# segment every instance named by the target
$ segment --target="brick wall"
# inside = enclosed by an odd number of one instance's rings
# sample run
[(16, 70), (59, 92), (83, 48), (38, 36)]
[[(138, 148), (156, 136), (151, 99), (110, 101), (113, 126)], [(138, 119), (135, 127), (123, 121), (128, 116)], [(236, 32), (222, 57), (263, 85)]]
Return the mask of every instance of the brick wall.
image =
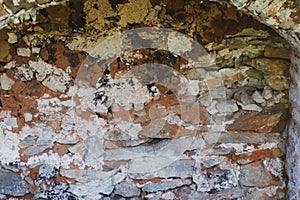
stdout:
[[(47, 1), (4, 1), (0, 10), (2, 14), (0, 37), (1, 48), (0, 52), (1, 72), (0, 81), (1, 157), (0, 192), (4, 198), (18, 196), (22, 198), (85, 199), (214, 199), (220, 198), (267, 199), (297, 199), (298, 191), (298, 126), (297, 97), (299, 28), (297, 17), (297, 6), (288, 1), (274, 1), (270, 5), (260, 2), (232, 1), (233, 8), (225, 3), (201, 2), (125, 1), (118, 4), (104, 0), (100, 2), (90, 1), (51, 2)], [(146, 28), (154, 25), (156, 29)]]

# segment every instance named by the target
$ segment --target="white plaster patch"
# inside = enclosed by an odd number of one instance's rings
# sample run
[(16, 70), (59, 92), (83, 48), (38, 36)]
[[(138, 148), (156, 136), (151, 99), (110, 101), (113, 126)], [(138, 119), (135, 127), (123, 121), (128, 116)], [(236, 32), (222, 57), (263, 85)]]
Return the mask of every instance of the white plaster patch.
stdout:
[(30, 57), (31, 53), (31, 50), (28, 48), (17, 48), (17, 55), (25, 57)]
[(1, 75), (0, 78), (0, 89), (6, 90), (10, 90), (13, 85), (14, 85), (15, 81), (8, 77), (6, 73), (5, 73)]
[(16, 61), (12, 61), (8, 63), (4, 66), (4, 69), (11, 69), (15, 67)]
[(37, 60), (39, 61), (29, 61), (28, 63), (31, 68), (36, 72), (36, 77), (38, 81), (43, 81), (49, 73), (50, 74), (53, 70), (53, 66), (47, 63), (41, 59)]
[(68, 167), (69, 169), (71, 164), (77, 164), (82, 169), (84, 169), (85, 165), (83, 165), (83, 163), (82, 158), (75, 154), (73, 155), (66, 155), (60, 156), (56, 153), (53, 153), (51, 150), (48, 154), (46, 153), (36, 156), (31, 156), (26, 163), (28, 165), (32, 167), (34, 167), (42, 164), (51, 165), (57, 168), (61, 168), (60, 167), (68, 169)]
[[(0, 158), (1, 162), (5, 163), (14, 162), (19, 160), (19, 147), (18, 149), (19, 139), (18, 134), (13, 133), (9, 131), (4, 131), (3, 133), (1, 122), (0, 125)], [(5, 129), (5, 126), (4, 127)]]
[(68, 75), (63, 72), (62, 72), (61, 76), (53, 75), (46, 78), (42, 83), (42, 84), (50, 89), (55, 92), (65, 92), (65, 91), (67, 88), (71, 79), (68, 76)]

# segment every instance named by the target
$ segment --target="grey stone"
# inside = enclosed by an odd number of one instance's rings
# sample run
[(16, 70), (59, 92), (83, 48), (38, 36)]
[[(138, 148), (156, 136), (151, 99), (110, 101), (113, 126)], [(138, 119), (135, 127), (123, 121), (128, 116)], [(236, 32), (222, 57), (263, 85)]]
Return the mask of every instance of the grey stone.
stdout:
[(216, 106), (217, 110), (221, 113), (232, 113), (238, 111), (238, 107), (235, 101), (233, 100), (228, 100), (226, 101), (222, 101), (218, 102)]
[(189, 136), (186, 137), (176, 138), (177, 139), (169, 140), (164, 140), (151, 146), (140, 146), (123, 148), (113, 149), (106, 150), (106, 155), (105, 160), (127, 160), (140, 158), (145, 157), (158, 156), (156, 157), (163, 156), (174, 156), (178, 157), (179, 156), (187, 150), (191, 150), (205, 147), (205, 143), (201, 137)]
[(0, 78), (0, 89), (6, 90), (10, 90), (12, 86), (15, 82), (16, 81), (14, 81), (5, 74), (7, 73), (5, 73), (1, 75)]
[(246, 105), (242, 103), (238, 102), (237, 103), (238, 105), (242, 107), (243, 110), (252, 111), (258, 111), (258, 112), (262, 111), (262, 108), (255, 104), (248, 104)]
[(52, 142), (51, 140), (47, 140), (39, 139), (36, 143), (36, 145), (49, 146), (53, 143)]
[(38, 154), (44, 151), (52, 145), (39, 145), (37, 146), (33, 146), (26, 149), (23, 153), (25, 155), (29, 155), (27, 156)]
[(130, 141), (131, 137), (128, 135), (124, 133), (123, 134), (121, 130), (112, 130), (105, 135), (105, 139), (113, 141)]
[(270, 185), (272, 185), (272, 176), (262, 164), (260, 161), (258, 161), (245, 165), (241, 166), (240, 175), (240, 183), (244, 186), (245, 186), (266, 187)]
[(137, 146), (144, 143), (149, 142), (150, 142), (153, 140), (149, 138), (145, 139), (133, 140), (121, 141), (123, 146), (129, 146), (127, 147)]
[[(146, 147), (146, 152), (138, 153), (134, 154), (135, 157), (130, 159), (128, 167), (128, 173), (143, 173), (151, 171), (156, 171), (164, 167), (169, 165), (179, 158), (184, 152), (188, 150), (199, 149), (203, 149), (206, 145), (202, 138), (202, 137), (189, 136), (187, 137), (183, 137), (171, 140), (165, 140), (151, 147), (151, 146)], [(123, 153), (122, 160), (128, 160), (130, 156), (132, 157), (133, 155), (129, 155), (125, 157)], [(127, 154), (131, 154), (128, 151)], [(139, 149), (140, 147), (135, 148)]]
[(177, 189), (171, 190), (177, 195), (175, 196), (179, 199), (194, 200), (200, 200), (205, 199), (209, 200), (222, 199), (239, 199), (244, 196), (245, 191), (246, 190), (239, 187), (227, 189), (223, 190), (222, 193), (217, 193), (209, 194), (204, 192), (194, 191), (196, 190), (191, 190), (191, 188), (187, 186), (185, 186)]
[(10, 170), (8, 171), (19, 172), (20, 171), (19, 167), (19, 163), (17, 162), (13, 163), (1, 163), (1, 166), (5, 169)]
[(93, 180), (97, 180), (99, 182), (104, 182), (110, 179), (115, 176), (119, 175), (118, 170), (118, 169), (113, 170), (105, 172), (104, 171), (96, 170), (85, 170), (77, 169), (79, 170), (73, 169), (61, 169), (60, 172), (61, 175), (70, 178), (72, 178), (79, 182), (83, 183), (92, 182)]
[(207, 108), (207, 112), (208, 110), (209, 114), (214, 115), (217, 113), (218, 113), (218, 111), (216, 107), (217, 107), (217, 101), (211, 101), (211, 103)]
[(31, 178), (27, 176), (27, 177), (24, 178), (25, 181), (29, 184), (34, 185), (34, 181), (31, 179), (33, 178)]
[(158, 178), (167, 178), (174, 177), (185, 178), (192, 177), (193, 171), (193, 169), (195, 162), (194, 160), (185, 159), (183, 160), (177, 160), (165, 167), (156, 171), (151, 171), (143, 173), (129, 173), (129, 177), (135, 179), (148, 179), (157, 177)]
[[(60, 92), (64, 93), (67, 88), (68, 82), (69, 81), (68, 78), (65, 77), (61, 77), (56, 75), (50, 75), (52, 76), (48, 76), (42, 83), (45, 87), (47, 87), (53, 91), (56, 92)], [(65, 78), (65, 80), (63, 79)]]
[(210, 168), (215, 166), (218, 165), (221, 161), (219, 156), (208, 156), (201, 159), (201, 164), (206, 168)]
[(36, 143), (35, 142), (36, 137), (30, 135), (26, 137), (25, 136), (24, 140), (23, 140), (19, 142), (19, 146), (20, 148), (24, 148), (32, 145)]
[(274, 143), (279, 144), (277, 143), (283, 142), (281, 141), (285, 139), (284, 138), (282, 134), (280, 133), (267, 133), (266, 136), (266, 142), (270, 143)]
[(99, 193), (102, 193), (107, 195), (111, 194), (113, 190), (115, 185), (121, 182), (126, 176), (126, 174), (122, 173), (115, 173), (117, 174), (113, 174), (113, 176), (105, 178), (99, 177), (90, 177), (90, 181), (88, 181), (84, 183), (79, 183), (70, 185), (70, 191), (74, 194), (78, 196), (86, 195), (89, 196), (87, 199), (95, 199), (95, 197), (97, 197)]
[(194, 68), (190, 70), (189, 69), (187, 76), (188, 79), (191, 80), (203, 80), (205, 77), (206, 72), (205, 69), (199, 68)]
[(185, 180), (178, 179), (174, 180), (165, 180), (158, 182), (153, 182), (145, 184), (142, 188), (143, 191), (148, 192), (154, 192), (167, 190), (175, 188), (182, 186), (191, 184), (191, 181), (189, 180)]
[(221, 132), (219, 133), (204, 133), (203, 135), (204, 139), (208, 144), (223, 143), (248, 143), (261, 144), (265, 143), (266, 139), (264, 134), (256, 133), (242, 133), (242, 134), (226, 132)]
[(84, 145), (86, 149), (86, 153), (84, 155), (84, 160), (87, 162), (93, 162), (93, 161), (98, 159), (104, 152), (103, 145), (102, 143), (97, 136), (93, 136), (88, 138), (84, 141)]
[(269, 87), (268, 86), (264, 87), (264, 89), (262, 95), (266, 100), (270, 99), (273, 95), (272, 89)]
[(14, 196), (23, 196), (28, 193), (30, 192), (29, 188), (26, 182), (23, 180), (21, 178), (18, 174), (10, 171), (1, 169), (0, 172), (0, 193), (2, 194)]
[(243, 105), (247, 105), (253, 103), (252, 98), (248, 95), (246, 91), (242, 91), (242, 92), (240, 96), (240, 100)]
[(261, 92), (255, 91), (252, 95), (253, 100), (257, 103), (265, 103), (265, 99), (263, 97), (260, 93)]
[(133, 182), (127, 181), (126, 182), (122, 182), (118, 184), (115, 186), (115, 190), (114, 193), (121, 196), (126, 197), (130, 197), (139, 196), (140, 194), (140, 190)]
[(17, 120), (18, 119), (14, 117), (10, 117), (8, 118), (4, 118), (4, 123), (8, 126), (12, 127), (13, 128), (18, 128)]

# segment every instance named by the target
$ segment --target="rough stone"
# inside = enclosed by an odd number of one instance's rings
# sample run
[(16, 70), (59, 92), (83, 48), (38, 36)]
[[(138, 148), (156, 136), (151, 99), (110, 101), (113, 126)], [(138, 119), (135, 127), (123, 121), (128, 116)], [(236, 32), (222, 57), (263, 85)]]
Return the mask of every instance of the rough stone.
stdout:
[(78, 195), (79, 196), (84, 195), (88, 195), (91, 197), (96, 196), (100, 193), (102, 193), (108, 195), (113, 191), (115, 185), (121, 182), (126, 177), (126, 173), (119, 173), (118, 170), (114, 170), (107, 172), (98, 171), (94, 170), (61, 170), (60, 172), (62, 176), (66, 176), (67, 177), (76, 179), (79, 182), (76, 184), (70, 185), (70, 191), (74, 194)]
[(168, 37), (168, 50), (174, 54), (176, 55), (180, 55), (181, 53), (188, 52), (192, 50), (192, 44), (193, 41), (189, 38), (185, 36), (179, 35), (174, 34), (176, 33), (171, 33)]
[(252, 132), (265, 133), (271, 132), (271, 131), (278, 123), (280, 119), (281, 115), (281, 113), (273, 114), (253, 113), (248, 113), (250, 114), (245, 114), (240, 117), (233, 122), (234, 123), (227, 126), (227, 130), (232, 131)]
[(277, 47), (275, 48), (271, 46), (267, 46), (265, 49), (264, 54), (265, 57), (273, 58), (290, 59), (291, 55), (290, 56), (291, 49), (286, 47)]
[(127, 182), (122, 182), (116, 185), (115, 188), (115, 189), (114, 193), (121, 196), (126, 197), (132, 197), (139, 196), (140, 194), (140, 190), (134, 183), (130, 181), (125, 181)]
[(195, 161), (186, 159), (187, 160), (179, 160), (175, 161), (169, 165), (161, 169), (155, 171), (151, 171), (143, 173), (132, 173), (128, 176), (134, 179), (146, 179), (158, 177), (159, 178), (170, 178), (175, 177), (184, 178), (188, 178), (192, 176), (193, 172), (193, 168)]
[(191, 181), (187, 180), (180, 180), (174, 179), (176, 180), (172, 180), (166, 179), (168, 180), (163, 180), (159, 182), (151, 183), (149, 183), (145, 184), (142, 188), (143, 191), (148, 192), (155, 192), (160, 191), (167, 190), (191, 184)]
[(55, 173), (59, 172), (58, 171), (54, 166), (48, 165), (41, 165), (39, 169), (39, 170), (38, 174), (39, 178), (43, 179), (48, 180), (55, 175)]
[(251, 104), (245, 105), (241, 103), (237, 102), (237, 104), (241, 106), (243, 110), (252, 111), (257, 111), (258, 112), (262, 111), (262, 108), (255, 104)]
[(244, 77), (241, 70), (237, 68), (232, 69), (230, 68), (223, 68), (225, 69), (221, 69), (219, 72), (221, 75), (223, 79), (224, 83), (225, 86), (229, 86), (234, 84), (235, 83), (244, 79)]
[(229, 169), (225, 168), (223, 169), (219, 169), (216, 167), (211, 171), (200, 171), (199, 173), (195, 173), (193, 176), (193, 180), (197, 185), (197, 191), (210, 193), (214, 191), (214, 192), (218, 192), (223, 190), (232, 188), (238, 185), (238, 174), (235, 168), (231, 169), (234, 166), (230, 166)]
[(260, 161), (258, 161), (245, 165), (241, 166), (240, 177), (240, 183), (244, 186), (266, 187), (269, 186), (274, 182), (272, 176), (264, 167)]
[(278, 199), (283, 199), (281, 198), (277, 198), (277, 197), (270, 194), (269, 194), (270, 192), (262, 190), (250, 190), (252, 191), (243, 198), (246, 200), (261, 199), (267, 200)]
[(24, 180), (22, 180), (20, 176), (16, 173), (5, 170), (1, 169), (3, 170), (0, 170), (0, 193), (2, 194), (14, 196), (23, 196), (28, 193), (30, 192), (29, 188), (27, 184)]
[(150, 1), (146, 0), (147, 1), (139, 0), (130, 0), (129, 2), (122, 5), (118, 6), (118, 12), (121, 18), (119, 24), (124, 27), (125, 26), (129, 23), (131, 24), (136, 23), (141, 23), (145, 16), (146, 17), (148, 10), (149, 9), (151, 5)]
[(269, 73), (276, 75), (283, 75), (287, 74), (288, 68), (290, 64), (288, 61), (280, 59), (269, 59), (262, 58), (258, 59), (252, 60), (252, 64), (258, 69), (263, 71)]
[(17, 118), (13, 117), (9, 117), (11, 118), (4, 118), (4, 120), (3, 120), (6, 125), (11, 127), (14, 128), (18, 128)]
[(265, 86), (264, 73), (262, 71), (255, 69), (252, 68), (248, 70), (247, 69), (246, 74), (249, 80), (247, 81), (249, 82), (248, 85), (251, 86), (261, 89), (262, 88)]
[(253, 103), (253, 101), (250, 96), (246, 91), (242, 91), (241, 95), (240, 93), (240, 98), (239, 99), (241, 103), (241, 105), (248, 105)]
[(266, 139), (261, 133), (235, 133), (221, 132), (219, 133), (207, 133), (209, 134), (204, 133), (203, 135), (204, 139), (208, 144), (212, 145), (218, 143), (249, 143), (260, 144), (265, 143)]
[(217, 110), (221, 113), (232, 113), (238, 111), (238, 107), (235, 101), (233, 100), (227, 100), (229, 101), (224, 101), (218, 102), (216, 106)]
[(252, 96), (253, 100), (257, 103), (265, 103), (265, 99), (263, 97), (260, 93), (261, 92), (255, 91)]
[(178, 198), (181, 199), (190, 199), (194, 200), (203, 199), (223, 199), (223, 198), (227, 199), (231, 199), (235, 198), (238, 199), (243, 197), (246, 190), (242, 188), (238, 187), (232, 188), (225, 190), (223, 190), (221, 194), (217, 193), (214, 193), (210, 194), (193, 190), (186, 186), (180, 188), (173, 190), (173, 191)]
[(15, 81), (8, 77), (6, 73), (5, 73), (1, 75), (0, 78), (0, 89), (6, 90), (10, 90), (13, 85), (14, 85)]
[(164, 140), (158, 143), (151, 146), (140, 146), (124, 148), (112, 149), (106, 151), (106, 155), (105, 160), (126, 160), (144, 157), (149, 156), (149, 157), (154, 154), (157, 158), (161, 155), (163, 158), (166, 154), (170, 157), (176, 157), (180, 155), (185, 151), (187, 150), (191, 150), (205, 147), (205, 143), (201, 137), (196, 137), (192, 135), (193, 136), (189, 136), (178, 138), (171, 140)]
[(28, 122), (32, 120), (32, 114), (30, 113), (24, 113), (24, 116), (25, 122)]
[(12, 32), (6, 34), (8, 34), (8, 43), (12, 44), (17, 43), (18, 39), (16, 34)]
[(274, 75), (267, 75), (269, 76), (265, 76), (265, 78), (267, 85), (268, 85), (273, 89), (279, 91), (287, 90), (289, 87), (289, 82), (287, 78), (282, 76)]
[(27, 156), (38, 154), (44, 151), (51, 146), (49, 145), (36, 145), (38, 146), (33, 146), (26, 149), (23, 153), (23, 155), (29, 155)]
[(48, 77), (41, 83), (45, 86), (56, 92), (65, 92), (66, 88), (67, 90), (68, 83), (70, 80), (69, 81), (67, 77), (66, 78), (67, 80), (65, 80), (62, 78), (58, 76), (54, 75)]
[(20, 141), (19, 146), (21, 148), (25, 148), (32, 145), (36, 143), (36, 137), (29, 135), (24, 138), (24, 139)]
[(267, 86), (265, 87), (264, 88), (262, 95), (267, 101), (269, 99), (272, 98), (273, 94), (273, 92), (271, 88)]
[(83, 160), (91, 166), (99, 166), (99, 163), (101, 163), (102, 157), (101, 157), (104, 152), (102, 141), (96, 136), (90, 136), (92, 137), (88, 137), (84, 142), (84, 146), (85, 152), (83, 158)]
[(39, 61), (29, 61), (28, 63), (31, 69), (32, 68), (36, 73), (35, 75), (38, 81), (43, 81), (46, 77), (48, 74), (52, 73), (54, 69), (53, 70), (53, 66), (47, 63), (41, 59), (37, 60)]
[(25, 57), (30, 57), (31, 54), (31, 50), (28, 48), (18, 48), (17, 51), (17, 55)]

